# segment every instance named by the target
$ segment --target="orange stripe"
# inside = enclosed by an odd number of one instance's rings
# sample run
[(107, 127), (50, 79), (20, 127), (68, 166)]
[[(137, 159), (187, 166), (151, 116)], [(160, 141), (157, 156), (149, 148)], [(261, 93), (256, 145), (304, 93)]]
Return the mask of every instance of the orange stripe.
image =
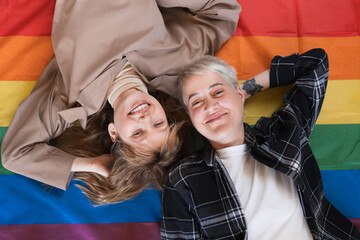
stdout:
[(297, 52), (301, 53), (313, 48), (322, 48), (326, 50), (329, 56), (330, 68), (329, 79), (335, 80), (346, 79), (360, 79), (360, 37), (303, 37), (299, 38), (289, 37), (278, 38), (274, 37), (255, 36), (253, 37), (232, 37), (220, 50), (217, 54), (217, 56), (236, 68), (239, 80), (243, 80), (248, 79), (258, 73), (268, 68), (271, 60), (275, 55), (288, 55)]
[(32, 81), (37, 80), (48, 62), (49, 62), (54, 55), (52, 47), (51, 38), (49, 37), (29, 37), (13, 36), (11, 37), (0, 37), (0, 80), (7, 81)]
[[(330, 61), (330, 79), (334, 80), (341, 79), (360, 79), (360, 37), (349, 37), (317, 38), (313, 37), (301, 38), (287, 38), (265, 37), (255, 36), (257, 37), (232, 37), (222, 48), (216, 55), (235, 67), (239, 74), (238, 77), (241, 80), (247, 79), (259, 72), (267, 68), (272, 57), (277, 54), (282, 55), (288, 55), (294, 52), (302, 52), (315, 47), (322, 47), (328, 52)], [(18, 80), (25, 81), (29, 80), (32, 81), (37, 80), (46, 65), (53, 56), (52, 46), (50, 37), (0, 37), (0, 80), (14, 81)]]

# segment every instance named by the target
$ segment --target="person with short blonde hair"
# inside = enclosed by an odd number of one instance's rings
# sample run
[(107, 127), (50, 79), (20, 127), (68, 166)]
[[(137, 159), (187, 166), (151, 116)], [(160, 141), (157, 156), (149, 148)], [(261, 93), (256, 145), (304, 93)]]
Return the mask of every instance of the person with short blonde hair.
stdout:
[[(328, 57), (323, 49), (313, 49), (300, 55), (296, 54), (287, 57), (277, 56), (272, 59), (271, 68), (240, 84), (234, 83), (234, 78), (227, 80), (227, 74), (222, 73), (224, 68), (234, 77), (232, 68), (226, 67), (226, 63), (214, 57), (204, 57), (188, 65), (179, 76), (179, 91), (192, 123), (199, 133), (208, 139), (211, 146), (184, 159), (170, 170), (163, 189), (161, 233), (162, 239), (318, 239), (360, 239), (360, 234), (351, 222), (336, 209), (325, 197), (318, 165), (310, 147), (309, 138), (319, 114), (325, 95), (329, 72)], [(295, 83), (294, 88), (284, 97), (284, 106), (269, 117), (261, 117), (253, 128), (243, 121), (245, 99), (270, 87), (287, 85)]]

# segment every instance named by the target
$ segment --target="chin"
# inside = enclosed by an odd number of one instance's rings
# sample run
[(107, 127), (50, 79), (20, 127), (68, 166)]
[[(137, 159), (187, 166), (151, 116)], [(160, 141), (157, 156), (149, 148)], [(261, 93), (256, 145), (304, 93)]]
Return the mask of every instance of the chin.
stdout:
[(226, 142), (226, 140), (228, 136), (227, 134), (212, 134), (211, 136), (207, 137), (206, 138), (210, 141), (221, 143), (222, 142)]

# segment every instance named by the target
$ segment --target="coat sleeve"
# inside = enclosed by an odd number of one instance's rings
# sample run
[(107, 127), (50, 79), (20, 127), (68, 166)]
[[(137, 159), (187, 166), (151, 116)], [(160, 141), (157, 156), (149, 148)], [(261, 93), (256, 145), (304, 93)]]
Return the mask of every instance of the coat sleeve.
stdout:
[(157, 0), (159, 7), (168, 8), (181, 8), (186, 9), (197, 18), (209, 23), (209, 27), (211, 24), (213, 28), (216, 33), (218, 42), (219, 41), (218, 45), (213, 47), (218, 48), (226, 41), (231, 37), (235, 30), (239, 19), (239, 15), (241, 11), (241, 7), (236, 0), (193, 0), (195, 1), (179, 0), (172, 1), (164, 0)]
[[(54, 58), (49, 64), (38, 81), (31, 94), (24, 100), (20, 104), (14, 118), (5, 135), (2, 144), (1, 153), (2, 163), (5, 168), (11, 171), (65, 190), (72, 176), (70, 170), (75, 157), (66, 153), (55, 147), (49, 146), (49, 141), (62, 133), (65, 129), (71, 125), (58, 113), (67, 108), (68, 103), (66, 94), (68, 87), (62, 80), (61, 74), (59, 72)], [(77, 114), (82, 112), (79, 108)]]
[(184, 66), (196, 59), (206, 55), (214, 55), (220, 48), (234, 33), (237, 25), (241, 8), (236, 0), (200, 0), (192, 1), (180, 0), (174, 1), (158, 0), (157, 2), (164, 21), (162, 24), (166, 30), (161, 41), (151, 42), (151, 50), (147, 49), (138, 49), (126, 55), (128, 59), (136, 69), (150, 81), (150, 85), (156, 89), (163, 91), (174, 97), (177, 96), (175, 89), (178, 74), (182, 70)]

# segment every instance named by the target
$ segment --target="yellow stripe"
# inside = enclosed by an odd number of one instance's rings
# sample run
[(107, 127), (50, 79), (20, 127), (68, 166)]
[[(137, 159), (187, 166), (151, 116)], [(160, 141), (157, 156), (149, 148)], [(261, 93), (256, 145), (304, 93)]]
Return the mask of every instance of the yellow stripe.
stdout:
[(319, 124), (360, 124), (360, 80), (342, 80), (340, 81), (329, 81), (328, 87), (323, 107), (317, 122)]
[[(316, 123), (319, 124), (360, 124), (360, 80), (332, 80), (329, 81), (326, 95), (320, 115)], [(281, 87), (267, 90), (252, 97), (246, 100), (245, 107), (244, 121), (252, 125), (262, 116), (266, 116), (268, 117), (277, 109), (281, 108), (283, 101), (283, 96), (291, 89), (291, 85), (286, 87)]]
[(37, 80), (48, 62), (49, 62), (54, 55), (50, 37), (37, 37), (15, 36), (9, 37), (0, 37), (0, 79), (3, 81), (33, 81)]
[(29, 95), (36, 83), (36, 81), (0, 81), (0, 127), (8, 127), (14, 115), (19, 104), (25, 97)]
[[(329, 81), (327, 92), (321, 113), (316, 124), (360, 124), (360, 80), (340, 80), (338, 81)], [(0, 126), (5, 127), (9, 126), (10, 123), (20, 102), (31, 92), (36, 82), (34, 81), (0, 81)], [(244, 121), (250, 124), (255, 124), (258, 119), (262, 116), (270, 116), (274, 111), (282, 106), (283, 96), (288, 92), (291, 87), (281, 87), (267, 90), (252, 97), (247, 100), (245, 106), (245, 110)]]
[(330, 68), (329, 79), (333, 80), (350, 79), (360, 79), (360, 37), (303, 37), (299, 38), (289, 37), (273, 37), (255, 36), (253, 37), (232, 37), (220, 50), (217, 54), (218, 57), (224, 60), (231, 65), (234, 66), (238, 73), (238, 79), (243, 80), (248, 79), (254, 75), (268, 68), (271, 60), (276, 55), (288, 55), (297, 52), (302, 53), (313, 48), (322, 48), (326, 50), (329, 56)]

